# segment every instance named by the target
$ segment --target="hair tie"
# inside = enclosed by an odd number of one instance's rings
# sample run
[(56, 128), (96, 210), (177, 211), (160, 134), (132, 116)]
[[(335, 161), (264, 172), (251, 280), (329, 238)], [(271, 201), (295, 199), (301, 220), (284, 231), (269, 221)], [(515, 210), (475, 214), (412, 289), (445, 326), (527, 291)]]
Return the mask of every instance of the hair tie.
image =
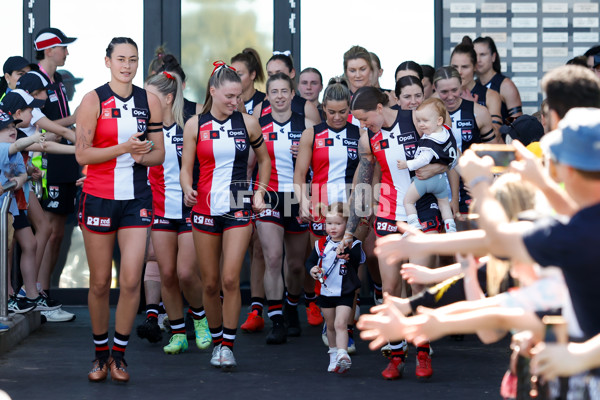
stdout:
[(292, 56), (291, 55), (291, 51), (290, 50), (286, 50), (282, 52), (280, 51), (273, 51), (273, 55), (284, 55), (288, 57)]
[(160, 59), (162, 58), (164, 54), (163, 53), (159, 53), (158, 55), (157, 53), (157, 58)]
[(169, 79), (175, 80), (174, 76), (169, 73), (170, 72), (165, 71), (161, 72)]
[(230, 69), (234, 71), (236, 71), (236, 69), (228, 65), (223, 61), (222, 60), (218, 60), (218, 61), (213, 62), (213, 66), (216, 68), (214, 68), (212, 74), (211, 72), (211, 77), (220, 69), (223, 67), (229, 68)]

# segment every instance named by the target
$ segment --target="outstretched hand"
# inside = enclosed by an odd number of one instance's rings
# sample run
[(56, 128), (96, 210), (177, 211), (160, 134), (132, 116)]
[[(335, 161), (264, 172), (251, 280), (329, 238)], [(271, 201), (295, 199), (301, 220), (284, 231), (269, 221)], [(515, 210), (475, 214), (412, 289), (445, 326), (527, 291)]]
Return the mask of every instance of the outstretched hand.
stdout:
[(360, 337), (365, 340), (370, 340), (369, 348), (374, 351), (391, 341), (397, 341), (403, 339), (404, 325), (407, 319), (398, 309), (394, 303), (392, 297), (388, 293), (384, 293), (384, 300), (383, 304), (377, 306), (372, 309), (373, 314), (362, 314), (356, 326), (361, 330)]

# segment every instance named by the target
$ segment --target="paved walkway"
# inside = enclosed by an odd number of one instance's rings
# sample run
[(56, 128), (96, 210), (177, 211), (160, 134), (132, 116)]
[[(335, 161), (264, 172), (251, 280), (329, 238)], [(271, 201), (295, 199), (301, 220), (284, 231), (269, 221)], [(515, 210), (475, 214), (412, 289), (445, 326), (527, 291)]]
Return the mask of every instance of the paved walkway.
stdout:
[[(508, 362), (507, 340), (493, 346), (483, 346), (475, 336), (467, 336), (462, 343), (447, 338), (434, 343), (433, 376), (428, 382), (417, 381), (414, 374), (415, 362), (415, 349), (411, 346), (404, 379), (397, 381), (385, 381), (379, 376), (387, 361), (377, 352), (370, 352), (365, 341), (357, 340), (357, 354), (352, 356), (353, 366), (347, 374), (340, 376), (326, 372), (328, 361), (327, 349), (321, 342), (319, 328), (309, 327), (303, 318), (304, 331), (301, 337), (288, 339), (288, 344), (277, 346), (266, 346), (264, 340), (265, 333), (245, 334), (239, 331), (234, 349), (239, 367), (234, 372), (225, 373), (209, 365), (210, 351), (199, 351), (195, 346), (182, 355), (165, 355), (160, 347), (168, 342), (166, 334), (161, 345), (143, 341), (133, 334), (126, 353), (131, 380), (128, 384), (118, 384), (108, 381), (101, 383), (89, 383), (86, 376), (93, 357), (93, 346), (88, 312), (86, 307), (65, 307), (76, 314), (78, 319), (69, 323), (47, 323), (12, 350), (0, 356), (0, 387), (14, 399), (202, 399), (262, 399), (266, 400), (319, 399), (499, 399), (499, 384)], [(143, 321), (143, 315), (137, 315), (136, 325)], [(300, 306), (301, 318), (305, 309)]]

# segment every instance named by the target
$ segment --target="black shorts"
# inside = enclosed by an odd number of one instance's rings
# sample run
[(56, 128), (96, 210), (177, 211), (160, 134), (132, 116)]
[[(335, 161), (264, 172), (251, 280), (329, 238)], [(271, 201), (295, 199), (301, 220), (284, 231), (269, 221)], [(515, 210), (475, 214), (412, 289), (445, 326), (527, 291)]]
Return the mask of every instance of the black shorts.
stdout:
[(399, 233), (397, 225), (395, 220), (380, 217), (376, 217), (373, 224), (373, 228), (376, 236), (379, 237), (383, 237), (392, 234)]
[(229, 229), (247, 226), (251, 224), (251, 212), (248, 210), (237, 210), (223, 215), (215, 216), (200, 214), (192, 211), (191, 216), (193, 229), (200, 232), (216, 235), (220, 235), (225, 231)]
[(192, 230), (191, 215), (185, 218), (177, 219), (170, 219), (162, 217), (154, 216), (153, 222), (151, 230), (155, 231), (174, 232), (180, 234), (191, 232)]
[(77, 194), (77, 188), (75, 183), (62, 183), (58, 184), (48, 184), (47, 189), (47, 196), (45, 196), (42, 202), (42, 206), (45, 211), (47, 211), (58, 214), (72, 214), (75, 210), (75, 198)]
[(320, 238), (322, 237), (326, 237), (327, 235), (325, 227), (325, 218), (320, 217), (320, 218), (310, 223), (310, 230), (313, 235)]
[(265, 202), (268, 208), (257, 216), (258, 221), (273, 223), (283, 227), (286, 233), (303, 233), (308, 231), (310, 223), (302, 221), (299, 215), (299, 203), (290, 201), (293, 196), (279, 192), (267, 192), (265, 195)]
[(319, 306), (322, 308), (334, 308), (338, 306), (347, 306), (352, 308), (354, 303), (355, 295), (356, 294), (352, 293), (336, 297), (332, 297), (319, 295), (318, 300)]
[(13, 223), (12, 223), (14, 230), (18, 230), (26, 228), (31, 226), (31, 225), (24, 210), (19, 210), (19, 214), (14, 216), (13, 217)]
[(99, 233), (112, 233), (119, 229), (132, 228), (147, 228), (151, 226), (152, 222), (152, 199), (150, 195), (145, 198), (139, 198), (128, 200), (116, 200), (99, 198), (86, 193), (82, 193), (79, 209), (78, 221), (81, 226), (92, 232)]

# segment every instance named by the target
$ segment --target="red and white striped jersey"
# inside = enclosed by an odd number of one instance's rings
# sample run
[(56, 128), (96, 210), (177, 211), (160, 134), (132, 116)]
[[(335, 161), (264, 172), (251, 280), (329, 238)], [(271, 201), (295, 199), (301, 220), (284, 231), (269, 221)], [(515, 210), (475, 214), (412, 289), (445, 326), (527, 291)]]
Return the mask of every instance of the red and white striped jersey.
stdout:
[[(146, 137), (147, 124), (150, 119), (150, 112), (148, 104), (146, 91), (134, 85), (132, 94), (126, 99), (120, 97), (113, 92), (107, 84), (95, 89), (100, 101), (100, 112), (92, 145), (97, 148), (105, 148), (117, 145), (128, 141), (133, 134), (140, 132), (145, 133), (138, 138), (143, 141)], [(128, 200), (150, 195), (150, 189), (147, 174), (147, 167), (136, 163), (129, 152), (106, 162), (88, 165), (87, 176), (84, 182), (83, 192), (101, 198), (119, 200)]]
[(260, 118), (259, 122), (262, 128), (263, 137), (271, 160), (271, 176), (269, 181), (267, 190), (277, 192), (293, 192), (293, 180), (295, 160), (290, 151), (291, 145), (298, 145), (303, 131), (306, 127), (304, 117), (296, 113), (292, 112), (290, 119), (282, 123), (277, 122), (273, 119), (272, 114), (268, 114)]
[(313, 151), (311, 165), (313, 176), (311, 187), (311, 199), (313, 206), (318, 203), (329, 205), (335, 202), (347, 202), (348, 200), (354, 174), (359, 162), (358, 151), (358, 144), (360, 136), (359, 130), (356, 126), (349, 124), (339, 130), (331, 129), (325, 122), (314, 126)]
[[(153, 211), (155, 216), (171, 219), (181, 219), (189, 216), (191, 208), (184, 205), (183, 200), (183, 194), (179, 179), (181, 167), (181, 159), (183, 144), (183, 129), (175, 123), (169, 127), (163, 127), (165, 154), (165, 159), (162, 165), (153, 166), (149, 168), (148, 176), (150, 181), (153, 199)], [(197, 177), (198, 170), (197, 165), (194, 171)]]
[(419, 136), (412, 120), (412, 111), (404, 110), (398, 110), (397, 118), (392, 127), (382, 127), (380, 131), (376, 133), (368, 130), (370, 148), (380, 165), (382, 174), (377, 216), (383, 218), (399, 221), (406, 221), (406, 214), (403, 204), (404, 197), (411, 183), (409, 169), (398, 170), (397, 165), (397, 160), (410, 160), (414, 158), (418, 145)]
[(222, 215), (234, 210), (251, 208), (251, 194), (247, 177), (247, 170), (250, 141), (242, 114), (236, 111), (226, 121), (220, 121), (213, 117), (210, 112), (199, 116), (199, 122), (197, 142), (197, 155), (200, 173), (197, 188), (198, 195), (196, 204), (193, 208), (194, 212), (207, 215)]

